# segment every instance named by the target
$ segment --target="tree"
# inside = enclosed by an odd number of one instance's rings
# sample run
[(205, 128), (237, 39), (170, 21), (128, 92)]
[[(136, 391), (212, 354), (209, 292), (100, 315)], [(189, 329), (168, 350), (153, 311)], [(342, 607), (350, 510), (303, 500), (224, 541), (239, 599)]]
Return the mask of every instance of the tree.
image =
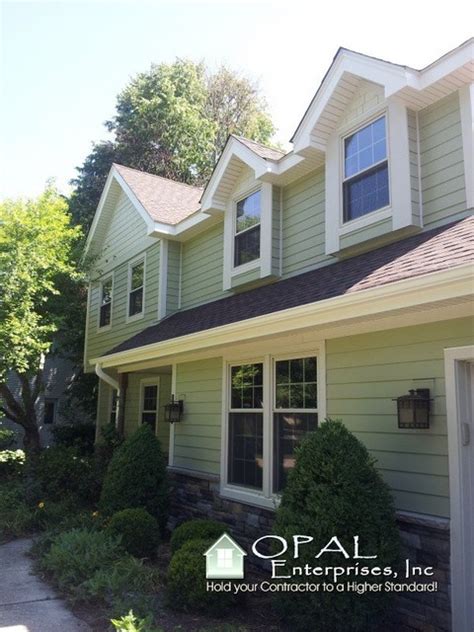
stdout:
[(114, 134), (114, 140), (96, 144), (82, 166), (77, 168), (78, 176), (71, 182), (76, 186), (70, 200), (70, 209), (75, 222), (82, 224), (85, 229), (89, 227), (112, 163), (116, 162), (151, 173), (187, 183), (201, 185), (208, 179), (230, 133), (246, 136), (261, 143), (268, 143), (275, 130), (257, 84), (224, 66), (213, 73), (202, 63), (178, 59), (174, 63), (154, 65), (149, 70), (134, 77), (117, 98), (115, 117), (105, 123), (108, 130)]
[[(71, 226), (67, 203), (58, 193), (52, 185), (48, 185), (44, 193), (34, 200), (8, 200), (0, 204), (0, 278), (2, 290), (0, 301), (0, 412), (24, 429), (24, 449), (33, 453), (39, 450), (40, 444), (35, 405), (43, 388), (43, 365), (45, 356), (51, 348), (53, 336), (61, 326), (62, 315), (55, 307), (55, 300), (59, 293), (58, 287), (62, 279), (73, 278), (77, 274), (71, 257), (72, 249), (82, 233), (80, 228)], [(19, 397), (15, 397), (7, 379), (13, 372), (20, 386)]]

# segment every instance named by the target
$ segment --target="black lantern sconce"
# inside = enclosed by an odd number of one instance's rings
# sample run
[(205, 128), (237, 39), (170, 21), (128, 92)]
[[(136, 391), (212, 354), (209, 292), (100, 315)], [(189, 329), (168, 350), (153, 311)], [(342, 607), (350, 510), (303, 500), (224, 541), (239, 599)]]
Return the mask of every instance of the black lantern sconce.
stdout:
[(429, 389), (417, 389), (415, 390), (410, 390), (408, 394), (396, 398), (398, 415), (398, 427), (402, 429), (428, 429), (430, 420), (430, 393)]
[(171, 402), (165, 406), (165, 420), (170, 423), (173, 423), (181, 421), (184, 406), (183, 405), (183, 400), (174, 400), (174, 393), (171, 396)]

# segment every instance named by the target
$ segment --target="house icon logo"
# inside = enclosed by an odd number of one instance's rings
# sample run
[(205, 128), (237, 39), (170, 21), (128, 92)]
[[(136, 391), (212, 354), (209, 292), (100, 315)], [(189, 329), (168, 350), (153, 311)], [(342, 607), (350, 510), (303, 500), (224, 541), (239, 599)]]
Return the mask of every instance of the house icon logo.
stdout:
[(204, 554), (206, 558), (206, 579), (243, 579), (244, 575), (244, 557), (248, 554), (225, 532)]

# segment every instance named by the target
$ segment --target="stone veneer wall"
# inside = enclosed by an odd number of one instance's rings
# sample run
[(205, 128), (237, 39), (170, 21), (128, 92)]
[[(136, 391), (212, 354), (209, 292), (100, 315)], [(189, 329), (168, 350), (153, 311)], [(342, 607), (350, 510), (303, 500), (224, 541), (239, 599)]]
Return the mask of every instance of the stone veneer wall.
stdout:
[[(394, 608), (386, 622), (382, 626), (383, 632), (447, 632), (451, 631), (449, 561), (450, 549), (449, 522), (442, 520), (431, 520), (399, 512), (398, 517), (402, 545), (401, 560), (409, 559), (412, 565), (433, 566), (436, 574), (428, 581), (438, 581), (438, 592), (399, 593), (394, 601)], [(170, 524), (171, 530), (185, 520), (200, 518), (209, 518), (229, 524), (229, 530), (239, 543), (248, 549), (255, 539), (271, 532), (275, 512), (222, 498), (219, 493), (219, 478), (215, 476), (205, 476), (195, 473), (188, 474), (178, 470), (169, 468), (169, 473), (171, 484), (171, 499)]]

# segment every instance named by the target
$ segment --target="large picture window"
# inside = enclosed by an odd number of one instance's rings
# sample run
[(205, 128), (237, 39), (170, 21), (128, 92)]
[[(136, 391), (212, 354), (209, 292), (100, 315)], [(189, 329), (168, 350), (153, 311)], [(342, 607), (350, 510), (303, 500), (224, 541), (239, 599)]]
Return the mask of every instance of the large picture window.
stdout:
[(352, 220), (389, 205), (389, 188), (387, 148), (386, 119), (384, 115), (344, 139), (344, 178), (343, 185), (344, 221)]
[(261, 209), (261, 192), (257, 191), (237, 202), (236, 207), (234, 249), (234, 268), (260, 258), (260, 231)]
[(137, 316), (142, 314), (144, 309), (143, 301), (144, 287), (144, 275), (145, 265), (143, 260), (130, 266), (129, 273), (129, 289), (128, 312), (129, 317)]
[(306, 435), (316, 429), (318, 424), (318, 363), (316, 355), (273, 359), (267, 355), (262, 361), (247, 364), (231, 365), (228, 370), (227, 453), (226, 483), (230, 494), (244, 494), (246, 498), (253, 494), (270, 507), (273, 502), (273, 494), (281, 492), (286, 483), (288, 474), (295, 464), (295, 449)]
[(110, 326), (111, 322), (112, 289), (113, 283), (112, 277), (110, 277), (101, 282), (100, 312), (99, 317), (99, 327), (101, 328)]
[(229, 484), (258, 489), (262, 489), (263, 454), (263, 365), (259, 363), (235, 366), (231, 367), (230, 382), (229, 439), (228, 470), (228, 480)]

